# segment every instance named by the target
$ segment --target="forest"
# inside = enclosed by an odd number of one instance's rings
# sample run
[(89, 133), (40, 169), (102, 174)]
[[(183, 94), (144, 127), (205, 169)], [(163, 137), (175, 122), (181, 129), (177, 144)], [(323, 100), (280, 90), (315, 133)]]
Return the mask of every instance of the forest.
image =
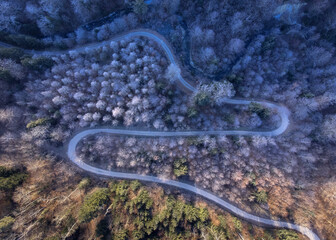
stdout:
[[(160, 137), (123, 135), (100, 133), (83, 137), (76, 147), (78, 161), (103, 170), (150, 176), (178, 181), (212, 193), (248, 213), (264, 218), (292, 223), (309, 228), (322, 239), (331, 240), (336, 239), (336, 155), (334, 150), (336, 143), (336, 3), (331, 0), (286, 1), (282, 0), (239, 1), (121, 0), (58, 0), (1, 0), (0, 8), (0, 239), (258, 239), (277, 240), (308, 239), (300, 233), (286, 229), (267, 229), (239, 218), (235, 214), (201, 197), (175, 187), (133, 180), (110, 179), (85, 171), (69, 160), (67, 152), (71, 139), (82, 130), (104, 128), (151, 132), (206, 132), (195, 136)], [(288, 109), (288, 126), (280, 135), (271, 135), (285, 124), (281, 107)], [(248, 132), (249, 134), (216, 134), (221, 131)], [(243, 104), (233, 104), (229, 101), (248, 101)]]

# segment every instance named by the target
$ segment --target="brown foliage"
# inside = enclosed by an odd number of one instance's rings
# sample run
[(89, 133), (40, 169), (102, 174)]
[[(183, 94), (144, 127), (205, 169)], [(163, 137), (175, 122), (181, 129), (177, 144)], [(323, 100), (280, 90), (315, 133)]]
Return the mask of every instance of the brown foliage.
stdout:
[(318, 229), (322, 229), (327, 239), (336, 239), (336, 179), (334, 178), (329, 181), (318, 188), (318, 200), (317, 209), (315, 217), (316, 217), (315, 223)]
[(286, 218), (289, 216), (289, 210), (294, 202), (294, 201), (288, 188), (282, 188), (279, 186), (274, 186), (269, 193), (268, 198), (269, 196), (268, 203), (269, 207), (272, 215), (280, 216)]

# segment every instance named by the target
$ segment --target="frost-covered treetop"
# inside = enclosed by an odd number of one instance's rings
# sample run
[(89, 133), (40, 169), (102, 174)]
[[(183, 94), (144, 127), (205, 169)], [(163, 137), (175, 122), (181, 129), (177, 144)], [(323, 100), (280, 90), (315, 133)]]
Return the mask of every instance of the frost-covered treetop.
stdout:
[(231, 83), (227, 81), (223, 81), (221, 82), (216, 82), (209, 84), (203, 84), (199, 85), (195, 94), (198, 94), (203, 93), (207, 95), (217, 104), (221, 104), (223, 100), (233, 97), (235, 95), (235, 91), (233, 87), (232, 83)]

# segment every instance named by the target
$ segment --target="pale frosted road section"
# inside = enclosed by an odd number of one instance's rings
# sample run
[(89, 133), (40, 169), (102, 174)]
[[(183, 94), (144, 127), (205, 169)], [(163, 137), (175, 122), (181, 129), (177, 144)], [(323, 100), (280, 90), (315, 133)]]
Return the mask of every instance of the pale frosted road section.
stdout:
[[(199, 136), (199, 132), (161, 132), (141, 131), (117, 129), (105, 129), (91, 129), (80, 132), (71, 139), (68, 145), (67, 155), (71, 161), (82, 169), (88, 172), (99, 175), (109, 177), (125, 179), (145, 181), (168, 185), (186, 190), (192, 192), (209, 200), (214, 202), (235, 215), (249, 222), (271, 227), (292, 229), (301, 233), (308, 237), (311, 240), (320, 240), (320, 238), (312, 231), (306, 227), (303, 227), (295, 224), (258, 217), (244, 211), (218, 197), (206, 191), (191, 185), (172, 180), (164, 179), (152, 176), (127, 173), (109, 171), (91, 166), (83, 162), (76, 154), (76, 147), (78, 144), (84, 137), (100, 133), (107, 133), (121, 135), (161, 137), (190, 136)], [(205, 132), (200, 132), (202, 135)]]
[[(138, 37), (145, 37), (150, 39), (156, 42), (160, 46), (161, 46), (170, 62), (178, 67), (178, 62), (169, 43), (166, 42), (165, 38), (156, 32), (150, 30), (144, 29), (138, 29), (116, 36), (109, 40), (102, 42), (89, 44), (82, 46), (76, 47), (70, 50), (64, 51), (44, 51), (24, 50), (28, 53), (38, 55), (49, 55), (49, 56), (65, 54), (71, 51), (82, 52), (87, 50), (96, 48), (110, 44), (111, 41), (117, 41), (129, 38)], [(278, 113), (281, 118), (281, 123), (279, 127), (271, 131), (243, 131), (239, 130), (229, 131), (211, 131), (207, 132), (197, 131), (198, 134), (205, 134), (224, 135), (222, 134), (231, 135), (253, 135), (272, 136), (276, 136), (282, 134), (287, 128), (289, 124), (289, 116), (290, 112), (286, 107), (272, 103), (268, 102), (248, 100), (231, 99), (227, 99), (222, 102), (229, 104), (247, 105), (253, 102), (259, 103), (265, 106), (274, 110)], [(187, 81), (179, 74), (178, 77), (178, 81), (185, 91), (191, 93), (197, 90)], [(182, 136), (194, 136), (190, 133), (184, 133), (185, 135), (179, 135)], [(175, 136), (177, 136), (175, 132)]]
[[(175, 133), (177, 132), (172, 132), (170, 136), (191, 136), (208, 134), (215, 135), (249, 135), (276, 136), (282, 134), (287, 128), (289, 124), (289, 117), (290, 113), (288, 109), (284, 106), (278, 105), (273, 103), (261, 101), (246, 100), (234, 99), (226, 99), (222, 102), (229, 104), (247, 105), (253, 102), (259, 103), (273, 110), (278, 113), (281, 119), (281, 123), (279, 127), (273, 130), (269, 131), (243, 131), (239, 130), (225, 131), (205, 131), (183, 132)], [(107, 45), (111, 43), (111, 41), (118, 41), (129, 38), (140, 37), (145, 37), (150, 39), (156, 42), (160, 46), (161, 46), (165, 54), (171, 63), (178, 66), (178, 62), (169, 43), (166, 42), (165, 38), (156, 32), (150, 30), (144, 29), (139, 29), (130, 31), (121, 35), (116, 36), (109, 40), (102, 42), (89, 44), (82, 46), (76, 47), (70, 50), (64, 51), (43, 51), (25, 50), (27, 53), (39, 55), (45, 55), (52, 56), (64, 54), (68, 53), (69, 51), (84, 52), (89, 49), (92, 49)], [(178, 76), (178, 82), (187, 93), (191, 93), (196, 91), (196, 88), (183, 78), (180, 73)]]
[[(95, 174), (110, 177), (153, 182), (176, 187), (192, 192), (209, 200), (216, 203), (237, 216), (247, 221), (267, 226), (279, 228), (285, 228), (295, 230), (305, 235), (311, 240), (321, 240), (314, 232), (307, 228), (295, 224), (257, 217), (240, 209), (218, 197), (206, 191), (191, 185), (171, 180), (163, 179), (152, 176), (146, 176), (137, 174), (125, 173), (109, 171), (93, 167), (83, 162), (76, 154), (76, 146), (84, 137), (100, 133), (107, 133), (119, 135), (154, 137), (182, 137), (208, 135), (246, 135), (251, 136), (255, 135), (266, 136), (276, 136), (285, 132), (289, 124), (289, 117), (290, 113), (287, 107), (268, 102), (248, 100), (232, 99), (226, 99), (223, 103), (230, 104), (247, 105), (253, 102), (259, 103), (273, 110), (278, 113), (281, 119), (281, 123), (279, 127), (270, 131), (246, 131), (242, 130), (196, 131), (175, 131), (171, 132), (159, 131), (148, 131), (121, 129), (112, 129), (106, 128), (85, 130), (75, 135), (69, 142), (67, 153), (69, 159), (83, 170)], [(128, 38), (137, 37), (146, 37), (154, 41), (161, 46), (170, 62), (178, 67), (178, 62), (169, 44), (165, 41), (164, 37), (155, 32), (145, 29), (138, 29), (116, 36), (109, 40), (102, 42), (89, 44), (71, 49), (66, 51), (43, 51), (25, 50), (26, 53), (38, 55), (47, 55), (51, 56), (65, 54), (71, 51), (75, 51), (80, 52), (100, 47), (108, 44), (112, 41), (117, 41)], [(179, 74), (178, 77), (178, 82), (184, 89), (188, 93), (196, 92), (196, 88), (187, 81)], [(9, 45), (0, 43), (0, 46), (9, 47)]]

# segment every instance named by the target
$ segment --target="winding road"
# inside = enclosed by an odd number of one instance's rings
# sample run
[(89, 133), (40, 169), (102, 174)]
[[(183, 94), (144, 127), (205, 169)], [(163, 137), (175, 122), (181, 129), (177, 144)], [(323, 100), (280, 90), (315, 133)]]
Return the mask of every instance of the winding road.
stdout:
[[(295, 230), (305, 235), (311, 240), (321, 240), (312, 230), (305, 227), (286, 222), (268, 219), (259, 217), (246, 212), (227, 202), (211, 193), (191, 185), (176, 181), (167, 179), (162, 179), (157, 177), (144, 175), (109, 171), (91, 166), (82, 161), (76, 154), (76, 147), (81, 140), (87, 136), (102, 133), (108, 133), (118, 135), (156, 137), (184, 137), (206, 135), (245, 135), (252, 136), (256, 135), (265, 136), (277, 136), (285, 132), (289, 124), (289, 117), (290, 113), (288, 109), (284, 106), (265, 101), (261, 101), (234, 99), (227, 99), (223, 102), (227, 104), (247, 105), (253, 102), (259, 103), (266, 107), (270, 108), (280, 116), (281, 122), (280, 126), (273, 130), (269, 131), (254, 131), (232, 130), (210, 131), (175, 131), (171, 132), (165, 131), (147, 131), (123, 129), (101, 128), (84, 130), (78, 133), (70, 139), (67, 149), (67, 156), (72, 162), (85, 171), (102, 176), (125, 179), (129, 179), (159, 183), (180, 188), (192, 192), (209, 200), (217, 204), (239, 217), (249, 222), (269, 227), (284, 228)], [(41, 51), (25, 50), (26, 53), (40, 55), (47, 55), (51, 56), (65, 54), (71, 51), (76, 51), (81, 52), (87, 49), (100, 47), (110, 43), (112, 41), (118, 41), (126, 38), (141, 37), (145, 37), (154, 41), (162, 48), (170, 62), (178, 67), (178, 61), (174, 54), (171, 47), (164, 37), (153, 31), (145, 29), (138, 29), (116, 36), (109, 40), (103, 42), (95, 43), (73, 48), (72, 50), (62, 51)], [(177, 82), (187, 94), (193, 93), (196, 89), (191, 83), (185, 80), (179, 73)]]

